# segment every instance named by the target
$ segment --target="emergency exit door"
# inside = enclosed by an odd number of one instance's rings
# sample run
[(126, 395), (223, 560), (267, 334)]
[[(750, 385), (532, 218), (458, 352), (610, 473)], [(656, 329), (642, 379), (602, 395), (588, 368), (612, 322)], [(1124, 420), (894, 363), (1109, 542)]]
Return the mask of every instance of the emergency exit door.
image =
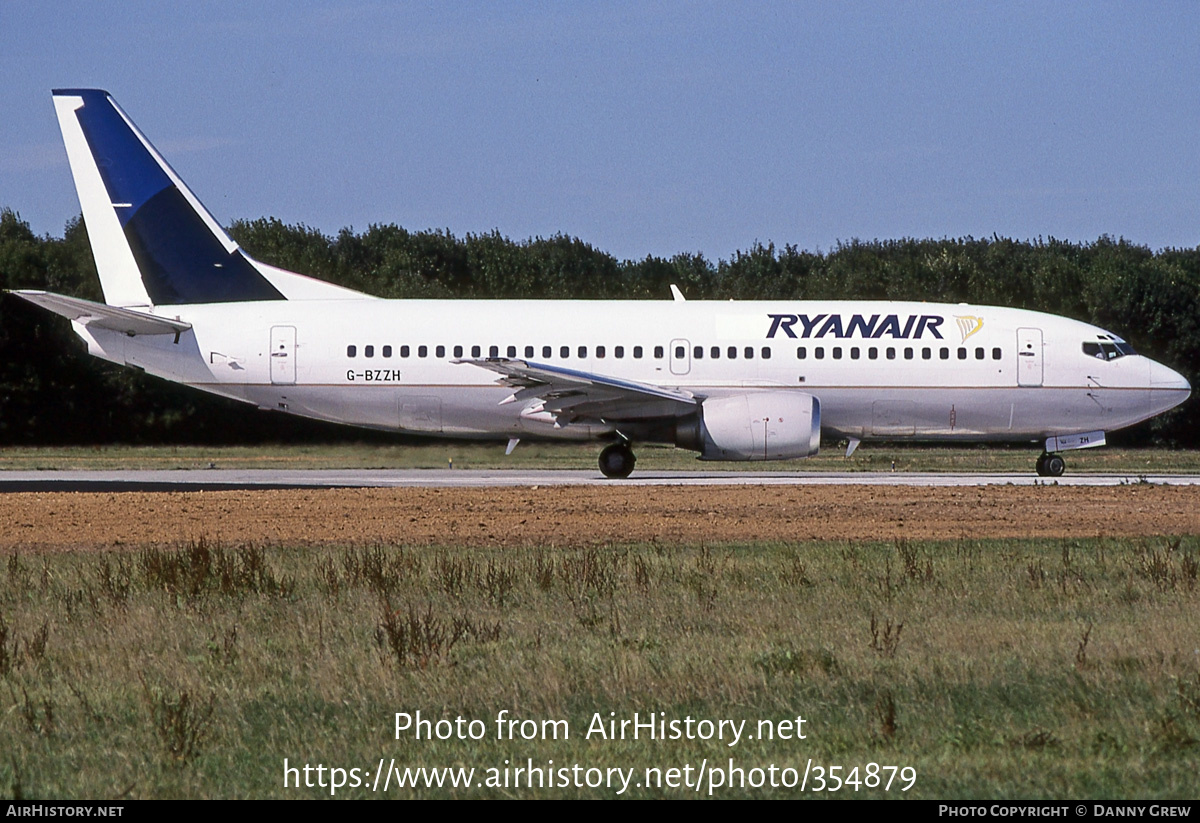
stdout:
[(689, 340), (683, 339), (676, 339), (671, 341), (669, 353), (669, 364), (671, 373), (677, 375), (685, 375), (689, 373), (691, 361), (691, 353)]

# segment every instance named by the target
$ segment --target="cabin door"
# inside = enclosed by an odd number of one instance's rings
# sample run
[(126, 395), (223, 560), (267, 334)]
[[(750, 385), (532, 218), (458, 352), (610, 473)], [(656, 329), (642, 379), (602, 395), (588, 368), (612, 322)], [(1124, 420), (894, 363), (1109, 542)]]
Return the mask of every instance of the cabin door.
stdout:
[(291, 326), (275, 326), (271, 328), (270, 361), (270, 374), (272, 384), (281, 385), (291, 385), (296, 383), (296, 365), (295, 360), (296, 338), (296, 328)]
[(1018, 359), (1018, 386), (1027, 387), (1037, 387), (1043, 385), (1043, 337), (1041, 329), (1027, 328), (1017, 329)]

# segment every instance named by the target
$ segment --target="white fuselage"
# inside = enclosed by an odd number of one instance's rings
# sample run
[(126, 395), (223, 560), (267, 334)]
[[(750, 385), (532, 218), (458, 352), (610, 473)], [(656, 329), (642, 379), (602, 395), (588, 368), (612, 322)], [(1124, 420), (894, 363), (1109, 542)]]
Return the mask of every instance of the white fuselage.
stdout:
[[(533, 401), (504, 403), (513, 393), (492, 371), (459, 360), (509, 357), (690, 392), (702, 399), (766, 390), (803, 392), (820, 399), (822, 433), (846, 438), (987, 441), (1030, 441), (1050, 436), (1124, 428), (1179, 404), (1191, 390), (1182, 376), (1140, 354), (1114, 354), (1117, 338), (1089, 324), (1028, 310), (910, 302), (804, 301), (556, 301), (347, 299), (270, 301), (160, 307), (152, 312), (193, 324), (176, 342), (170, 335), (128, 335), (74, 324), (93, 354), (172, 380), (269, 409), (364, 427), (475, 438), (537, 437), (579, 439), (611, 435), (615, 427), (598, 420), (585, 425), (559, 425)], [(1084, 344), (1110, 344), (1100, 355), (1086, 353)]]
[(663, 301), (382, 300), (259, 262), (244, 254), (105, 90), (56, 89), (53, 98), (106, 303), (46, 292), (18, 291), (19, 296), (71, 320), (93, 355), (266, 409), (364, 427), (472, 438), (612, 438), (598, 460), (605, 476), (627, 477), (635, 464), (630, 441), (673, 442), (712, 460), (769, 460), (816, 455), (823, 434), (850, 440), (848, 454), (864, 439), (1046, 441), (1038, 472), (1062, 474), (1061, 450), (1102, 445), (1105, 433), (1144, 420), (1185, 400), (1191, 390), (1183, 376), (1142, 356), (1112, 334), (1083, 323), (1026, 310), (905, 302), (794, 301), (714, 302)]

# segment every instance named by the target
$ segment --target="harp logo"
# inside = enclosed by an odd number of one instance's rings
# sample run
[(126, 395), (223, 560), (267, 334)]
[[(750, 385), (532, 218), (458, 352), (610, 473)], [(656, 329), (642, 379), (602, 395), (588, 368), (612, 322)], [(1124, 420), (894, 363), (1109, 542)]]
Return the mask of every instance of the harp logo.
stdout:
[(974, 316), (956, 316), (955, 318), (962, 337), (962, 342), (964, 342), (983, 328), (984, 323), (983, 318)]

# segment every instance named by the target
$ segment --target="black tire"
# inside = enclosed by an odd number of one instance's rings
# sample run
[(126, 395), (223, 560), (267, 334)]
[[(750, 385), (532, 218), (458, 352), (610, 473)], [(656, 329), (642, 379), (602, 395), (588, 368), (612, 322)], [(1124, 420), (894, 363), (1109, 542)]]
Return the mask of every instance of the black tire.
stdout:
[(1046, 457), (1044, 461), (1045, 472), (1045, 476), (1055, 477), (1059, 477), (1063, 475), (1065, 471), (1065, 461), (1060, 455), (1052, 454)]
[(625, 443), (614, 443), (603, 449), (599, 456), (599, 468), (604, 477), (620, 479), (627, 478), (632, 472), (636, 462), (636, 458), (631, 448)]
[(1046, 461), (1049, 455), (1044, 453), (1038, 457), (1035, 464), (1036, 472), (1039, 476), (1047, 476), (1046, 465)]

